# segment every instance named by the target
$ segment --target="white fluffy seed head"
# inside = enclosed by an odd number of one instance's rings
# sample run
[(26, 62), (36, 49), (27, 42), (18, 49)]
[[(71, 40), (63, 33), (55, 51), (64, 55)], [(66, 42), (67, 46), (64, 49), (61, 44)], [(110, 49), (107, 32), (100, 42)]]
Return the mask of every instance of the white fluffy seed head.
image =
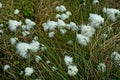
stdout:
[(116, 16), (111, 14), (111, 15), (108, 16), (109, 19), (114, 22), (118, 19), (117, 18)]
[(18, 21), (18, 26), (21, 26), (22, 24), (22, 22), (20, 21)]
[(17, 41), (19, 41), (17, 37), (11, 37), (10, 40), (11, 45), (13, 45), (17, 43)]
[(36, 41), (38, 41), (38, 36), (35, 36), (33, 40)]
[(76, 37), (78, 44), (84, 45), (85, 46), (90, 42), (89, 37), (87, 37), (81, 34), (77, 34)]
[(68, 45), (72, 45), (73, 43), (73, 41), (72, 40), (68, 40), (67, 43)]
[(77, 31), (78, 29), (78, 27), (75, 22), (70, 22), (70, 27), (72, 31)]
[(103, 34), (103, 38), (105, 39), (109, 36), (107, 34)]
[(22, 27), (22, 30), (26, 30), (26, 27), (28, 26), (25, 25), (20, 26)]
[(70, 17), (64, 13), (62, 14), (61, 15), (61, 19), (64, 20), (68, 19)]
[(33, 52), (38, 52), (36, 51), (40, 50), (40, 43), (38, 41), (34, 41), (34, 39), (30, 44), (31, 48), (30, 46), (30, 50)]
[(66, 7), (62, 5), (58, 6), (56, 8), (57, 13), (58, 12), (65, 12), (66, 11)]
[(4, 32), (3, 30), (0, 30), (0, 38)]
[(105, 63), (99, 63), (99, 65), (97, 67), (98, 71), (101, 72), (105, 72), (106, 71), (106, 67)]
[(10, 70), (10, 66), (7, 64), (5, 65), (4, 65), (3, 69), (4, 71), (8, 71), (9, 68)]
[(22, 22), (20, 21), (13, 20), (9, 20), (8, 24), (8, 28), (11, 29), (9, 30), (15, 32), (17, 30), (18, 26), (21, 26)]
[(53, 38), (55, 34), (54, 32), (51, 32), (48, 34), (49, 38)]
[(52, 62), (48, 60), (47, 59), (46, 63), (49, 64)]
[(47, 23), (48, 28), (50, 31), (54, 31), (57, 26), (57, 22), (48, 20)]
[(82, 25), (80, 26), (81, 28), (81, 34), (88, 37), (92, 37), (95, 32), (95, 29), (93, 27), (86, 25)]
[(60, 29), (60, 33), (63, 35), (68, 31), (65, 29)]
[(57, 19), (61, 18), (61, 15), (59, 14), (57, 14), (55, 18)]
[(33, 68), (29, 67), (26, 67), (25, 70), (25, 76), (31, 76), (32, 75), (34, 71)]
[(32, 21), (30, 19), (26, 18), (25, 21), (25, 22), (28, 26)]
[(71, 16), (72, 14), (70, 11), (66, 11), (66, 15)]
[(120, 12), (118, 9), (110, 8), (103, 8), (103, 12), (106, 13), (109, 19), (114, 22), (119, 18)]
[(58, 12), (60, 11), (60, 7), (58, 5), (56, 8), (57, 13)]
[(68, 72), (66, 72), (70, 75), (68, 76), (75, 76), (78, 72), (78, 67), (77, 69), (76, 65), (69, 65), (68, 68)]
[(37, 56), (36, 55), (35, 60), (37, 63), (43, 59), (39, 56)]
[(44, 31), (47, 32), (49, 29), (49, 25), (48, 27), (47, 23), (43, 23), (42, 26)]
[(20, 11), (17, 9), (15, 9), (14, 12), (15, 15), (18, 15)]
[(114, 16), (117, 12), (119, 15), (120, 11), (118, 9), (112, 8), (105, 8), (104, 6), (103, 11), (103, 12), (107, 14), (108, 15), (113, 14)]
[(59, 19), (58, 18), (57, 25), (59, 29), (65, 27), (66, 24), (63, 20)]
[(95, 4), (99, 3), (99, 0), (93, 0), (93, 4)]
[(2, 3), (0, 1), (0, 8), (2, 8)]
[(115, 51), (111, 53), (111, 59), (117, 61), (119, 61), (120, 59), (120, 54), (117, 52)]
[(89, 16), (89, 22), (90, 20), (89, 25), (96, 28), (100, 28), (103, 23), (104, 25), (104, 18), (97, 14), (90, 13)]
[(66, 66), (73, 64), (73, 58), (71, 56), (67, 56), (67, 54), (64, 58), (64, 63), (65, 61)]
[(37, 24), (35, 22), (27, 18), (28, 19), (25, 19), (26, 26), (26, 30), (30, 30)]
[(27, 53), (31, 48), (31, 47), (28, 43), (20, 42), (19, 43), (18, 42), (16, 46), (17, 52), (21, 57), (26, 58), (27, 58)]
[(111, 56), (111, 58), (116, 64), (120, 66), (120, 54), (118, 52), (114, 51), (113, 53), (112, 51), (110, 58)]
[(119, 53), (115, 51), (113, 53), (112, 51), (110, 58), (111, 56), (111, 60), (112, 59), (116, 58), (114, 57), (120, 54)]
[(66, 7), (62, 5), (59, 6), (60, 12), (62, 12), (66, 11)]
[(5, 25), (1, 23), (0, 26), (1, 27), (3, 27)]
[(47, 30), (51, 31), (54, 31), (57, 26), (57, 22), (49, 20), (47, 22), (42, 24), (42, 26), (44, 30), (45, 31), (49, 31)]
[(65, 28), (69, 30), (71, 29), (71, 25), (70, 24), (66, 24)]
[(20, 73), (18, 74), (23, 75), (24, 71), (20, 71)]

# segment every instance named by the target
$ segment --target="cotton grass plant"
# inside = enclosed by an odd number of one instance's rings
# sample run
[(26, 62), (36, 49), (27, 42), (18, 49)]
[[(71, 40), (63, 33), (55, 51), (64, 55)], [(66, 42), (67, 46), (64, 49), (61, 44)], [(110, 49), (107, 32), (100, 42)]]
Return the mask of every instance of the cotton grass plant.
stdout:
[[(120, 61), (120, 26), (119, 28), (120, 21), (119, 12), (120, 6), (118, 10), (113, 6), (107, 2), (103, 0), (76, 0), (72, 2), (71, 1), (41, 0), (30, 0), (32, 1), (25, 0), (21, 1), (1, 0), (0, 5), (0, 23), (2, 27), (0, 27), (0, 32), (1, 30), (0, 37), (0, 68), (1, 66), (0, 75), (0, 79), (3, 80), (32, 80), (108, 80), (112, 79), (119, 80), (120, 78), (119, 59)], [(111, 2), (115, 3), (114, 0), (111, 0)], [(116, 15), (117, 12), (117, 17)]]

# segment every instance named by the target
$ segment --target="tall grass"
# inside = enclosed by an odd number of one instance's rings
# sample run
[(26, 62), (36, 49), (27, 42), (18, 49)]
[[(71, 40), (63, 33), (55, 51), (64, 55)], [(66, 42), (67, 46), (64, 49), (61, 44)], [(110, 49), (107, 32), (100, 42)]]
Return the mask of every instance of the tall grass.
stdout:
[[(39, 0), (30, 0), (32, 1), (26, 0), (1, 0), (2, 4), (3, 2), (3, 7), (0, 11), (0, 23), (4, 23), (4, 33), (1, 39), (0, 40), (0, 80), (34, 80), (37, 78), (41, 78), (41, 80), (110, 80), (114, 79), (115, 80), (119, 80), (120, 78), (120, 68), (110, 60), (110, 54), (112, 51), (116, 51), (120, 52), (120, 25), (119, 27), (120, 22), (119, 20), (114, 23), (110, 21), (106, 18), (105, 21), (104, 27), (98, 30), (97, 30), (95, 34), (91, 39), (90, 43), (86, 46), (82, 46), (76, 43), (76, 32), (72, 32), (68, 31), (66, 35), (61, 35), (56, 29), (56, 34), (54, 38), (50, 38), (48, 37), (48, 33), (43, 31), (42, 24), (43, 23), (47, 21), (48, 19), (55, 20), (54, 16), (56, 15), (55, 7), (62, 4), (66, 6), (67, 10), (71, 11), (73, 15), (71, 17), (68, 21), (74, 21), (78, 25), (82, 24), (86, 24), (88, 21), (89, 13), (95, 13), (100, 14), (105, 17), (106, 17), (106, 15), (102, 13), (103, 6), (104, 7), (109, 7), (113, 6), (109, 4), (104, 0), (100, 0), (100, 3), (95, 5), (92, 4), (92, 0), (87, 0), (86, 5), (83, 5), (81, 0), (74, 0), (76, 1), (70, 0)], [(25, 59), (21, 58), (17, 53), (16, 55), (16, 50), (15, 46), (11, 46), (9, 39), (14, 36), (16, 36), (21, 40), (19, 41), (30, 42), (34, 36), (38, 36), (38, 41), (39, 41), (44, 44), (47, 48), (48, 49), (44, 52), (40, 51), (31, 55), (30, 64), (30, 66), (34, 68), (35, 73), (31, 75), (33, 76), (28, 77), (19, 74), (21, 70), (22, 72), (28, 65), (28, 59)], [(25, 18), (29, 18), (35, 21), (36, 23), (36, 27), (32, 30), (32, 34), (26, 37), (25, 38), (21, 36), (20, 32), (22, 32), (20, 30), (14, 34), (14, 33), (10, 32), (7, 27), (8, 25), (8, 20), (11, 19), (22, 20), (23, 22)], [(65, 55), (69, 55), (73, 57), (74, 61), (74, 62), (77, 66), (79, 71), (78, 72), (74, 77), (70, 77), (67, 73), (67, 68), (64, 62), (64, 57)], [(108, 70), (104, 73), (100, 73), (97, 69), (97, 65), (102, 62), (106, 63), (107, 69)], [(3, 71), (3, 67), (5, 64), (9, 64), (11, 68), (10, 69), (10, 73), (5, 72)], [(42, 60), (38, 63), (35, 62), (35, 56), (38, 56), (37, 55), (41, 56)], [(20, 14), (18, 15), (14, 15), (13, 12), (16, 8), (20, 10)], [(73, 44), (68, 46), (67, 41), (69, 40), (73, 40)], [(107, 39), (103, 39), (103, 34), (108, 34), (108, 35)], [(58, 69), (55, 71), (51, 71), (53, 66), (54, 66)], [(114, 30), (112, 31), (108, 31), (109, 26), (110, 27)], [(51, 62), (49, 65), (45, 62), (49, 60)], [(114, 0), (109, 1), (114, 3)]]

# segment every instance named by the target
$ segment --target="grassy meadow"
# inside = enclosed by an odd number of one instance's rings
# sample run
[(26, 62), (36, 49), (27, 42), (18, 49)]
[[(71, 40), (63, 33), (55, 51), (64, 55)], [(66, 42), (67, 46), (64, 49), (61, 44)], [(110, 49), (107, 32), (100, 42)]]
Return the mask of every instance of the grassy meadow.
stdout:
[[(120, 9), (119, 5), (120, 1), (114, 0), (99, 0), (99, 4), (93, 4), (92, 1), (94, 0), (86, 0), (86, 5), (82, 4), (85, 2), (82, 0), (0, 0), (3, 6), (0, 10), (0, 23), (4, 24), (4, 27), (0, 27), (4, 32), (0, 37), (0, 80), (120, 80), (120, 66), (116, 65), (110, 58), (110, 56), (111, 52), (116, 51), (120, 53), (120, 19), (114, 22), (110, 21), (107, 17), (105, 13), (102, 12), (102, 11), (104, 7)], [(67, 10), (71, 11), (72, 15), (70, 17), (66, 22), (74, 21), (77, 25), (86, 24), (90, 21), (88, 20), (89, 16), (89, 13), (93, 13), (101, 15), (105, 19), (104, 24), (102, 28), (96, 30), (95, 34), (91, 38), (89, 43), (85, 46), (78, 44), (76, 40), (76, 33), (78, 32), (72, 32), (68, 30), (66, 34), (64, 35), (60, 34), (59, 30), (55, 30), (55, 35), (52, 39), (48, 37), (48, 33), (43, 30), (42, 24), (48, 20), (52, 20), (56, 21), (55, 16), (58, 12), (57, 13), (55, 9), (57, 5), (63, 5), (65, 6)], [(43, 51), (39, 51), (31, 54), (29, 59), (23, 58), (16, 53), (16, 46), (10, 44), (10, 38), (13, 37), (18, 37), (19, 41), (29, 43), (33, 40), (34, 36), (38, 36), (38, 41), (46, 46), (47, 50)], [(11, 19), (16, 20), (20, 20), (24, 23), (26, 18), (30, 19), (36, 23), (36, 26), (30, 31), (30, 35), (26, 36), (27, 37), (22, 36), (21, 31), (23, 30), (19, 29), (15, 32), (16, 33), (10, 31), (8, 28), (8, 20)], [(78, 69), (78, 73), (74, 76), (69, 76), (67, 72), (67, 66), (65, 65), (64, 58), (65, 55), (69, 55), (69, 56), (73, 57), (73, 61), (75, 65), (76, 65)], [(34, 69), (34, 73), (30, 76), (25, 76), (24, 74), (24, 70), (28, 65)], [(99, 63), (105, 63), (106, 67), (106, 71), (102, 73), (98, 71), (97, 67)], [(4, 65), (6, 65), (6, 64), (10, 65), (10, 69), (7, 72), (3, 70)], [(41, 61), (37, 63), (35, 60), (35, 56), (39, 56), (43, 59)], [(13, 14), (15, 9), (19, 9), (20, 13), (17, 15)], [(66, 43), (70, 40), (74, 41), (72, 42), (74, 43), (70, 45)], [(107, 39), (103, 38), (104, 34), (107, 34)], [(23, 71), (23, 74), (20, 74), (21, 71)], [(113, 30), (108, 30), (110, 28)], [(49, 61), (51, 63), (46, 63)]]

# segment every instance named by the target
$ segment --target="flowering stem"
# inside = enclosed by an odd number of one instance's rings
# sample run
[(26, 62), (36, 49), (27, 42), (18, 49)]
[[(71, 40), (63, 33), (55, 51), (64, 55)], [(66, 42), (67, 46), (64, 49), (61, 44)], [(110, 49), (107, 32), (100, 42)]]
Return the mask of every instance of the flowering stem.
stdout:
[(30, 52), (28, 55), (29, 60), (28, 58), (29, 62), (28, 60), (29, 63), (28, 64), (30, 67)]
[(104, 38), (104, 51), (105, 49), (105, 42), (106, 38)]

